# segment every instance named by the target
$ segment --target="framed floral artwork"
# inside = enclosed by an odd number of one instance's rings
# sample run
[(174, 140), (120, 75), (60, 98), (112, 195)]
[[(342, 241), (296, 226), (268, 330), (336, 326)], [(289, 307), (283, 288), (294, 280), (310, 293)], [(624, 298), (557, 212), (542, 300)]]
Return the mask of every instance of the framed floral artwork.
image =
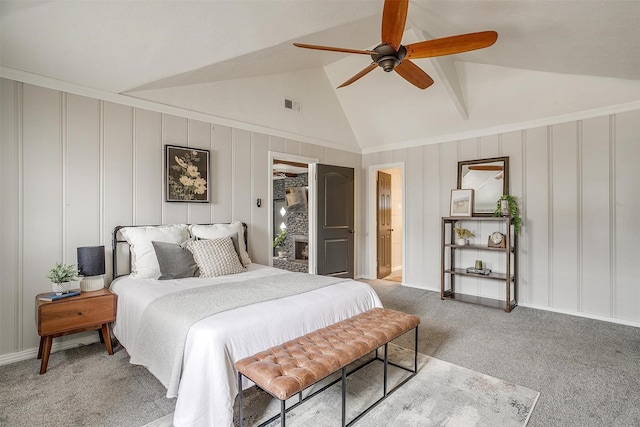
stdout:
[(165, 145), (166, 202), (198, 202), (209, 203), (209, 168), (210, 162), (209, 151), (194, 148)]

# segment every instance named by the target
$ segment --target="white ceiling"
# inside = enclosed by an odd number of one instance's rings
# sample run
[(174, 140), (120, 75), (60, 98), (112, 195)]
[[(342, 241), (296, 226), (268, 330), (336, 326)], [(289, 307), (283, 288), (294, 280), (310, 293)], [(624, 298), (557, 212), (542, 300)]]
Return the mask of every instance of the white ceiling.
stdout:
[[(0, 1), (0, 62), (4, 67), (104, 91), (138, 97), (319, 140), (365, 150), (448, 134), (452, 134), (640, 100), (640, 1), (411, 0), (403, 44), (439, 37), (493, 29), (500, 35), (494, 47), (444, 58), (414, 61), (436, 80), (429, 90), (418, 90), (397, 75), (377, 69), (350, 86), (336, 90), (338, 85), (372, 62), (368, 56), (305, 50), (291, 46), (295, 42), (364, 49), (379, 43), (382, 1), (289, 0), (195, 1), (4, 1)], [(279, 107), (284, 96), (301, 102), (302, 113), (295, 116)]]

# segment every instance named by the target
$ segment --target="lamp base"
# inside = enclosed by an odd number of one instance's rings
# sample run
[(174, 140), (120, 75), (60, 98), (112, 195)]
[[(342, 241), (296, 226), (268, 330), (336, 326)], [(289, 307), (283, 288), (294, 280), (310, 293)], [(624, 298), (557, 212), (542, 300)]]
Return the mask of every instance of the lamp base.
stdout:
[(104, 279), (102, 275), (98, 276), (83, 277), (80, 282), (80, 288), (81, 292), (89, 292), (96, 291), (100, 290), (104, 288)]

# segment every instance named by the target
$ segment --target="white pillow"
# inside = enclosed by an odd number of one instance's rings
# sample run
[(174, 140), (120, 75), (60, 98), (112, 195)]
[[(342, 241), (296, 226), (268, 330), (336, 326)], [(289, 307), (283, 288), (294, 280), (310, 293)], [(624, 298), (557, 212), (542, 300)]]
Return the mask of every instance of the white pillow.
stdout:
[(212, 239), (231, 236), (237, 233), (241, 260), (243, 265), (246, 266), (252, 262), (248, 255), (246, 243), (244, 237), (244, 229), (242, 223), (239, 221), (234, 221), (229, 224), (193, 225), (188, 226), (192, 237), (199, 239)]
[(131, 257), (131, 270), (130, 277), (135, 278), (158, 278), (161, 274), (157, 258), (152, 243), (152, 241), (180, 244), (189, 239), (189, 232), (187, 224), (175, 224), (171, 225), (152, 226), (134, 227), (123, 227), (120, 232), (130, 245)]
[(237, 255), (232, 241), (230, 237), (224, 237), (215, 239), (193, 240), (189, 241), (186, 247), (193, 255), (193, 257), (200, 271), (200, 277), (214, 277), (240, 273), (245, 270)]

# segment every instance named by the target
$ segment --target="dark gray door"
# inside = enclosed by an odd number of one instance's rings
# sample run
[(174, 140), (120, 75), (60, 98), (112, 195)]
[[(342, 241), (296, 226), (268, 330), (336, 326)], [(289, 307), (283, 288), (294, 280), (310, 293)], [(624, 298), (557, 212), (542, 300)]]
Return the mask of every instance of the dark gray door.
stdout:
[(392, 234), (391, 211), (391, 175), (380, 171), (379, 170), (377, 184), (377, 263), (378, 267), (377, 274), (377, 278), (383, 278), (391, 274), (391, 240)]
[(317, 235), (317, 274), (339, 277), (355, 278), (354, 262), (354, 169), (342, 167), (318, 164), (317, 191), (318, 226)]

